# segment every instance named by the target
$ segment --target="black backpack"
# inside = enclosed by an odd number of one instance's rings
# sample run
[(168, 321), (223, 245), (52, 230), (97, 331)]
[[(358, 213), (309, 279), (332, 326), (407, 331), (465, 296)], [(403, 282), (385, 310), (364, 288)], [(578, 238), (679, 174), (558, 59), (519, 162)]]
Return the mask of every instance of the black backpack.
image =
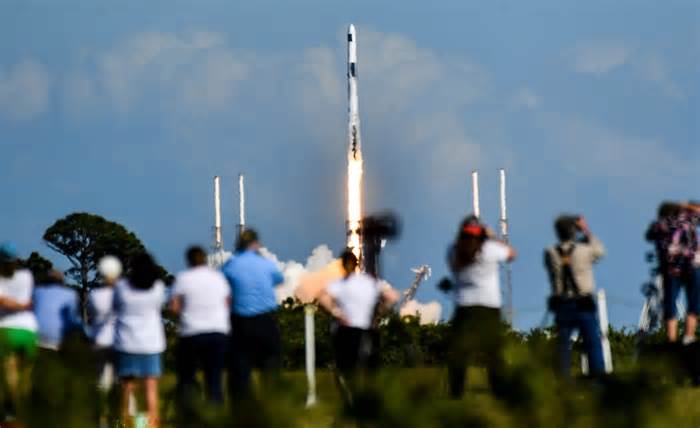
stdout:
[(579, 288), (575, 280), (571, 264), (571, 257), (575, 248), (575, 244), (572, 244), (567, 251), (562, 245), (557, 245), (556, 250), (561, 260), (561, 274), (563, 285), (563, 290), (562, 294), (567, 295), (573, 295), (575, 296), (579, 294)]
[(592, 296), (588, 295), (581, 295), (580, 290), (574, 276), (571, 264), (571, 257), (575, 249), (575, 244), (573, 244), (566, 250), (561, 244), (556, 247), (557, 254), (561, 257), (561, 272), (560, 270), (563, 286), (562, 294), (550, 296), (548, 300), (548, 306), (549, 310), (556, 311), (561, 308), (564, 302), (572, 302), (578, 310), (589, 311), (595, 310), (595, 302)]

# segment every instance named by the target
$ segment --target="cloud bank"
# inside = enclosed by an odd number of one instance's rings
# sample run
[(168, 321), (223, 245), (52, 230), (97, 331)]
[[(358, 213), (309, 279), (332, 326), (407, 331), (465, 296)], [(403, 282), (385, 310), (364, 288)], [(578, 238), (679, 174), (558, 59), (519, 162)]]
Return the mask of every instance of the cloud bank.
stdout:
[(45, 67), (39, 62), (32, 59), (26, 59), (4, 70), (0, 67), (0, 115), (11, 121), (27, 121), (42, 115), (49, 108), (49, 74)]

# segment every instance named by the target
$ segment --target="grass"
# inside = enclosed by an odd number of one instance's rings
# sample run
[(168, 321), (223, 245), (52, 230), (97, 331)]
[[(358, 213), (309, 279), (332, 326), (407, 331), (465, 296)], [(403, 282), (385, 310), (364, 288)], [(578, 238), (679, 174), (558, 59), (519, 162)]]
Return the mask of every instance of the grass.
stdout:
[[(606, 427), (679, 428), (700, 426), (700, 390), (681, 383), (668, 362), (655, 355), (645, 362), (620, 364), (613, 376), (599, 381), (581, 380), (565, 381), (555, 374), (545, 354), (527, 347), (513, 345), (506, 350), (508, 390), (496, 397), (491, 391), (485, 371), (478, 367), (469, 367), (466, 395), (460, 400), (450, 400), (447, 395), (446, 370), (439, 367), (383, 368), (354, 394), (354, 406), (344, 406), (331, 370), (320, 370), (316, 372), (318, 405), (306, 409), (306, 375), (302, 370), (283, 371), (280, 384), (274, 388), (261, 388), (258, 375), (254, 375), (255, 399), (226, 409), (211, 408), (195, 399), (192, 404), (196, 412), (192, 419), (178, 425), (174, 391), (176, 379), (173, 373), (167, 372), (161, 382), (162, 427), (188, 426), (207, 427), (397, 427), (406, 428), (445, 427), (564, 427), (571, 428)], [(95, 426), (97, 395), (93, 386), (93, 373), (88, 362), (75, 357), (63, 365), (38, 361), (34, 368), (34, 388), (20, 417), (31, 427), (65, 426), (70, 427)]]
[[(267, 397), (239, 414), (241, 426), (340, 427), (366, 427), (399, 426), (403, 428), (436, 426), (514, 427), (525, 426), (538, 427), (593, 427), (700, 427), (700, 406), (695, 405), (700, 398), (700, 388), (670, 386), (662, 379), (651, 379), (645, 374), (627, 371), (603, 382), (577, 381), (561, 384), (553, 377), (530, 371), (531, 367), (521, 367), (522, 371), (513, 376), (513, 396), (497, 399), (491, 394), (485, 371), (475, 366), (469, 369), (467, 391), (462, 400), (450, 400), (447, 395), (445, 368), (422, 367), (382, 369), (377, 375), (377, 380), (359, 395), (358, 400), (363, 403), (363, 409), (344, 408), (332, 371), (317, 370), (317, 385), (318, 405), (305, 409), (306, 393), (306, 377), (304, 371), (287, 371), (283, 373), (283, 387), (277, 391), (256, 390), (257, 395)], [(227, 414), (213, 419), (202, 417), (210, 422), (198, 426), (230, 426), (231, 416)], [(163, 393), (166, 397), (174, 384), (174, 377), (168, 374), (163, 381)], [(174, 408), (164, 409), (165, 426), (172, 426)], [(250, 411), (259, 413), (251, 418)]]

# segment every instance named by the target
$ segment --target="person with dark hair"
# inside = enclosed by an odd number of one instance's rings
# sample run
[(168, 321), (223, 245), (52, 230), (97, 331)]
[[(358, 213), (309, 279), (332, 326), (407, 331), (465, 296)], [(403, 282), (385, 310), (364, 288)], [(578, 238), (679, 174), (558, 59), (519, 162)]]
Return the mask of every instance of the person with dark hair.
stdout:
[(162, 373), (161, 356), (166, 347), (164, 328), (162, 323), (161, 310), (166, 301), (166, 292), (164, 283), (159, 277), (159, 270), (152, 257), (145, 252), (134, 255), (129, 260), (126, 278), (119, 281), (114, 288), (113, 306), (116, 316), (114, 343), (116, 372), (120, 379), (122, 388), (121, 413), (123, 422), (127, 420), (129, 407), (128, 403), (138, 383), (141, 383), (145, 390), (149, 427), (154, 428), (159, 427), (158, 380)]
[[(603, 351), (595, 297), (595, 284), (592, 267), (605, 255), (604, 245), (591, 233), (584, 216), (563, 215), (556, 219), (554, 226), (559, 243), (547, 248), (544, 253), (544, 259), (551, 286), (551, 296), (549, 300), (549, 309), (554, 311), (558, 334), (558, 343), (561, 371), (566, 376), (570, 376), (571, 366), (571, 334), (578, 329), (582, 337), (585, 351), (588, 357), (590, 372), (594, 377), (605, 373)], [(577, 238), (580, 233), (582, 238)]]
[(223, 404), (222, 376), (228, 342), (229, 324), (230, 289), (225, 277), (221, 272), (207, 266), (207, 255), (199, 245), (188, 248), (185, 255), (189, 268), (177, 275), (173, 287), (170, 307), (179, 318), (179, 340), (176, 353), (178, 381), (177, 391), (184, 408), (187, 404), (187, 399), (196, 388), (195, 374), (200, 367), (204, 374), (206, 397), (210, 402)]
[(664, 319), (666, 323), (667, 340), (675, 343), (678, 339), (678, 321), (677, 300), (681, 289), (685, 288), (687, 300), (687, 309), (686, 324), (682, 342), (687, 345), (695, 341), (695, 333), (697, 326), (697, 315), (700, 310), (700, 292), (695, 265), (698, 245), (697, 226), (700, 213), (692, 203), (685, 204), (669, 202), (665, 202), (660, 205), (657, 218), (649, 227), (646, 234), (647, 241), (654, 242), (663, 288)]
[(467, 363), (480, 354), (486, 364), (491, 386), (497, 394), (503, 393), (503, 358), (504, 332), (500, 309), (502, 304), (499, 273), (499, 263), (513, 261), (516, 256), (515, 250), (509, 245), (494, 238), (492, 232), (474, 216), (469, 216), (460, 225), (454, 242), (449, 248), (447, 262), (452, 274), (451, 285), (447, 291), (451, 293), (456, 306), (451, 323), (450, 343), (448, 359), (449, 390), (452, 398), (459, 398), (463, 395)]
[(383, 287), (375, 277), (365, 272), (358, 272), (358, 259), (351, 250), (346, 249), (340, 257), (344, 272), (343, 278), (328, 285), (319, 298), (319, 304), (333, 316), (337, 323), (332, 326), (332, 341), (336, 366), (341, 376), (350, 388), (351, 394), (358, 369), (369, 368), (376, 368), (378, 353), (378, 339), (374, 326), (379, 311), (391, 308), (399, 299), (399, 294), (387, 284)]
[(32, 273), (28, 270), (20, 268), (19, 261), (15, 247), (9, 243), (2, 243), (0, 247), (0, 362), (4, 373), (0, 378), (0, 423), (8, 413), (16, 412), (21, 398), (20, 387), (26, 383), (28, 362), (36, 357), (37, 331), (38, 327), (36, 319), (32, 310), (32, 295), (34, 284)]
[(266, 382), (276, 378), (281, 366), (281, 338), (279, 328), (274, 314), (278, 306), (273, 288), (284, 281), (284, 277), (272, 261), (262, 256), (259, 252), (261, 246), (258, 235), (253, 229), (247, 228), (238, 237), (235, 254), (225, 263), (222, 270), (231, 288), (231, 343), (228, 379), (231, 395), (235, 398), (244, 398), (249, 395), (251, 367), (260, 367)]

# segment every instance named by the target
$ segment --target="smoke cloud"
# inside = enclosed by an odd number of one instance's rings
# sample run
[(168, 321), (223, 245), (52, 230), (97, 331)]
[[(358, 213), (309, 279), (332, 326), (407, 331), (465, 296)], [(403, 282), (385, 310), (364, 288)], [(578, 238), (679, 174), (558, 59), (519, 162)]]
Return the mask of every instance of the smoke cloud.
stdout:
[(288, 298), (293, 297), (296, 290), (299, 286), (301, 277), (306, 274), (320, 270), (329, 264), (334, 260), (333, 253), (327, 245), (323, 244), (315, 248), (307, 259), (305, 265), (295, 261), (280, 261), (276, 255), (265, 248), (261, 249), (262, 255), (275, 263), (284, 276), (284, 282), (274, 290), (279, 304)]
[[(260, 250), (261, 254), (272, 261), (283, 274), (284, 282), (275, 289), (277, 302), (281, 303), (289, 297), (295, 297), (295, 293), (301, 282), (302, 277), (310, 273), (317, 272), (325, 268), (335, 260), (333, 253), (327, 245), (323, 244), (314, 248), (304, 264), (293, 260), (287, 261), (280, 261), (278, 256), (265, 247)], [(417, 316), (422, 324), (436, 324), (441, 320), (442, 309), (441, 304), (434, 300), (427, 303), (421, 303), (415, 300), (409, 300), (400, 309), (400, 316)], [(209, 265), (214, 266), (219, 266), (226, 262), (233, 255), (229, 252), (224, 251), (217, 253), (209, 254)], [(382, 281), (387, 285), (392, 286), (385, 281)]]
[(410, 300), (404, 304), (400, 310), (400, 316), (418, 316), (421, 325), (432, 324), (437, 324), (441, 318), (442, 308), (439, 302), (434, 300), (424, 304), (414, 300)]

